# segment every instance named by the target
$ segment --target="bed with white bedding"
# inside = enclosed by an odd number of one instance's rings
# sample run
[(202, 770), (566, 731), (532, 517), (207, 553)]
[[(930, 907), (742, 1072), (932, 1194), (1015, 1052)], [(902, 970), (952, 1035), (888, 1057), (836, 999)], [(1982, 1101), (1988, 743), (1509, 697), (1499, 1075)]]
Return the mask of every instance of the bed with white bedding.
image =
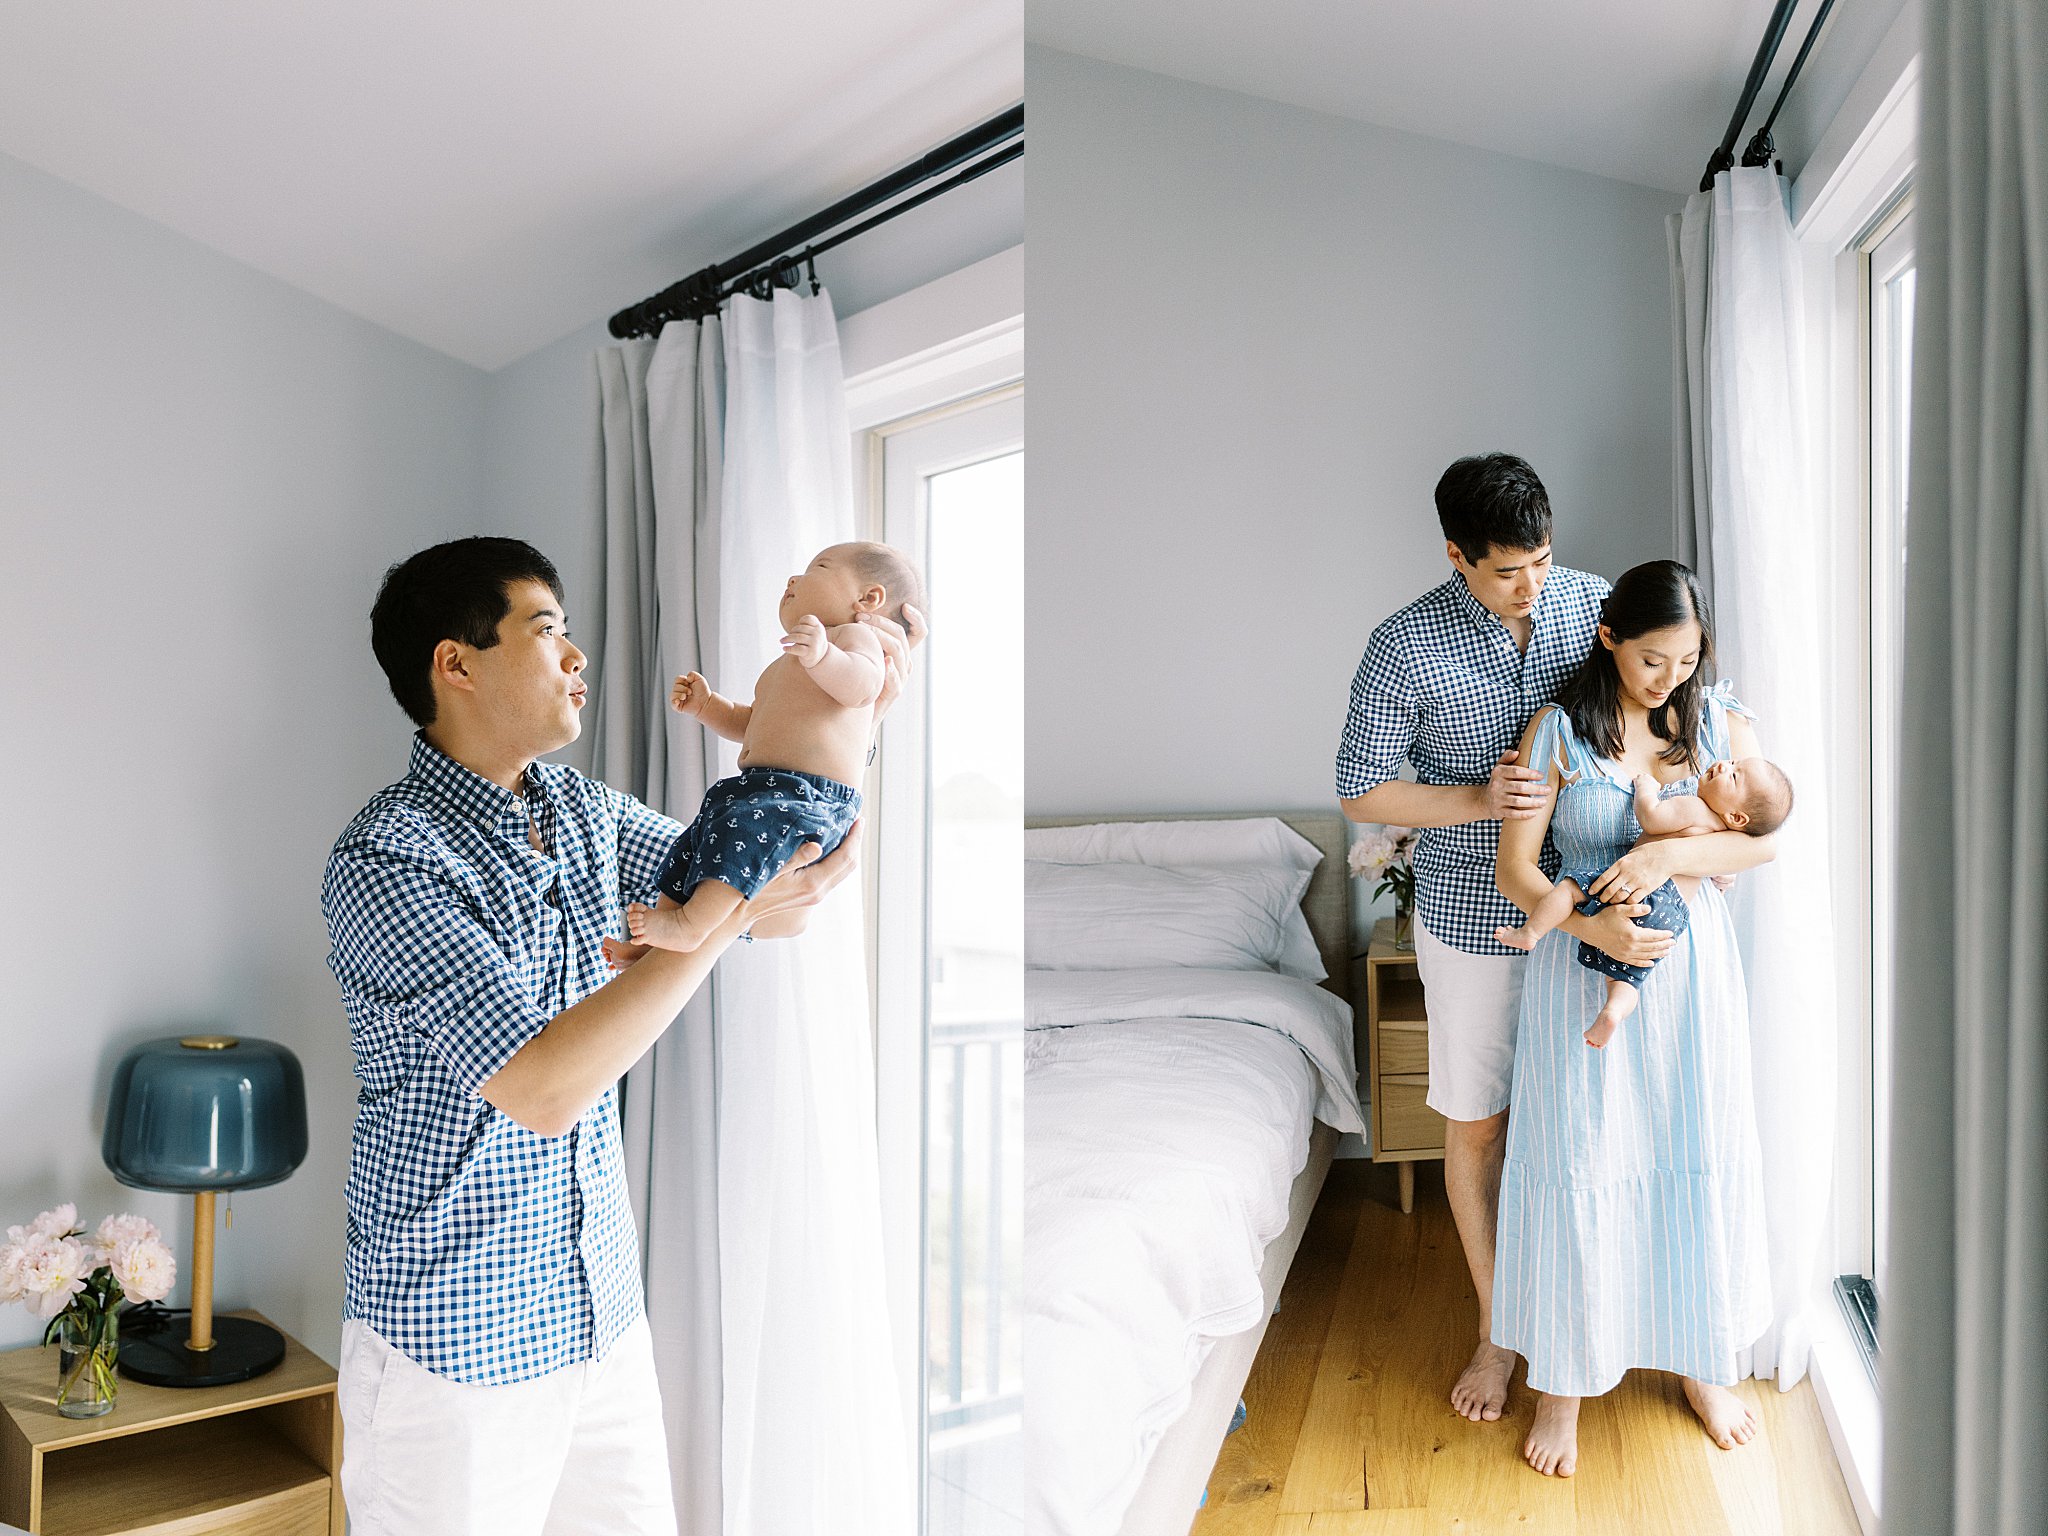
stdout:
[(1290, 818), (1313, 842), (1272, 821), (1220, 818), (1147, 824), (1130, 833), (1098, 828), (1027, 836), (1026, 1233), (1027, 1462), (1035, 1531), (1055, 1536), (1184, 1536), (1328, 1163), (1337, 1131), (1363, 1129), (1355, 1091), (1353, 1019), (1341, 991), (1350, 934), (1342, 820), (1328, 816)]

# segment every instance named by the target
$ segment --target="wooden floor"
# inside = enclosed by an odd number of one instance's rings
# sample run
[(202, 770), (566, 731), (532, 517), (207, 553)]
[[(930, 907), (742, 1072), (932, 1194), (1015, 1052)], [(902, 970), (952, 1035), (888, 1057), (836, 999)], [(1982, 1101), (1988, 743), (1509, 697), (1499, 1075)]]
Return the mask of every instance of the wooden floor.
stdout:
[(1446, 1393), (1477, 1339), (1476, 1301), (1443, 1190), (1439, 1163), (1420, 1164), (1414, 1215), (1400, 1215), (1393, 1167), (1346, 1160), (1333, 1166), (1246, 1387), (1247, 1423), (1224, 1442), (1193, 1536), (1488, 1536), (1566, 1536), (1857, 1536), (1858, 1526), (1809, 1381), (1787, 1394), (1753, 1380), (1736, 1389), (1759, 1411), (1763, 1432), (1748, 1445), (1724, 1453), (1709, 1440), (1684, 1401), (1677, 1376), (1633, 1371), (1616, 1390), (1582, 1407), (1578, 1472), (1570, 1480), (1541, 1477), (1519, 1458), (1534, 1402), (1518, 1369), (1508, 1415), (1494, 1424), (1472, 1424), (1450, 1411)]

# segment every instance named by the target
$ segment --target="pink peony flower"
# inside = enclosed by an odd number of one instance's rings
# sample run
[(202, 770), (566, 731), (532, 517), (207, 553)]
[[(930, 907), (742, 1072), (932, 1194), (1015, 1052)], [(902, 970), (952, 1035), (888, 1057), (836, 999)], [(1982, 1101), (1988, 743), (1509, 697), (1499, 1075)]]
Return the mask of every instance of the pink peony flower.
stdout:
[(129, 1299), (144, 1302), (161, 1300), (170, 1293), (176, 1278), (176, 1262), (169, 1248), (156, 1238), (152, 1227), (150, 1236), (131, 1238), (119, 1244), (109, 1256), (108, 1262), (114, 1276)]
[(102, 1220), (93, 1236), (93, 1241), (109, 1255), (123, 1243), (143, 1239), (161, 1242), (161, 1235), (153, 1223), (142, 1217), (132, 1214), (110, 1215)]
[(21, 1293), (19, 1298), (38, 1318), (52, 1319), (69, 1307), (74, 1297), (85, 1288), (84, 1276), (92, 1265), (86, 1246), (74, 1238), (31, 1234), (29, 1242), (23, 1244), (18, 1276)]
[(32, 1224), (30, 1230), (36, 1234), (53, 1238), (65, 1238), (78, 1228), (76, 1203), (66, 1203), (51, 1210), (41, 1213)]

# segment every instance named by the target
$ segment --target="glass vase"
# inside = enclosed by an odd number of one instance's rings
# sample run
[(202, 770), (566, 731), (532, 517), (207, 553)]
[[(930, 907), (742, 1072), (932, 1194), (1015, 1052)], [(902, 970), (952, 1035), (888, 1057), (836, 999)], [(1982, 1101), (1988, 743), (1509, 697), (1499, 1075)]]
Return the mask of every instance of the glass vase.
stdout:
[(58, 1337), (59, 1353), (59, 1376), (57, 1404), (59, 1414), (71, 1418), (90, 1418), (106, 1414), (114, 1409), (118, 1390), (116, 1371), (118, 1352), (118, 1313), (111, 1308), (97, 1316), (83, 1319), (67, 1314), (60, 1320)]
[(1414, 933), (1414, 905), (1412, 899), (1404, 901), (1397, 898), (1393, 923), (1393, 941), (1396, 951), (1411, 952), (1415, 948)]

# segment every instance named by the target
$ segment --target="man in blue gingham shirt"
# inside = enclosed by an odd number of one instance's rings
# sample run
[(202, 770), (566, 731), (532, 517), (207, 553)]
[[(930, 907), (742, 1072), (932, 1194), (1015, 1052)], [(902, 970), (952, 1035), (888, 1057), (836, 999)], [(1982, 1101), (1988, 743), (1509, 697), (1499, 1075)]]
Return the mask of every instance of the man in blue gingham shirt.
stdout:
[[(1551, 514), (1544, 487), (1527, 462), (1507, 454), (1459, 459), (1441, 477), (1434, 496), (1452, 570), (1450, 578), (1378, 625), (1357, 671), (1336, 762), (1336, 791), (1351, 820), (1422, 828), (1414, 860), (1418, 909), (1416, 945), (1429, 1028), (1429, 1106), (1445, 1117), (1445, 1181), (1479, 1300), (1479, 1347), (1450, 1392), (1454, 1409), (1473, 1420), (1501, 1418), (1515, 1357), (1489, 1340), (1493, 1246), (1524, 957), (1494, 940), (1494, 928), (1523, 920), (1494, 884), (1501, 819), (1536, 815), (1549, 795), (1545, 774), (1515, 760), (1522, 729), (1591, 650), (1609, 584), (1602, 577), (1551, 566)], [(1628, 907), (1600, 919), (1615, 927), (1643, 909)], [(1415, 767), (1414, 782), (1398, 777), (1404, 762)]]
[[(405, 778), (375, 796), (340, 836), (328, 863), (322, 899), (362, 1087), (348, 1180), (345, 1309), (338, 1395), (345, 1427), (342, 1485), (357, 1536), (409, 1533), (675, 1532), (672, 1488), (616, 1120), (613, 1084), (666, 1028), (744, 926), (772, 912), (816, 901), (852, 867), (857, 835), (829, 860), (787, 870), (692, 952), (631, 953), (614, 940), (626, 899), (649, 899), (679, 825), (568, 767), (536, 761), (579, 735), (584, 655), (568, 640), (559, 576), (540, 553), (515, 540), (473, 537), (423, 551), (388, 572), (372, 613), (372, 646), (398, 701), (420, 727)], [(885, 651), (900, 665), (900, 638), (884, 630)], [(893, 665), (883, 699), (901, 689)], [(629, 968), (613, 977), (607, 950)]]

